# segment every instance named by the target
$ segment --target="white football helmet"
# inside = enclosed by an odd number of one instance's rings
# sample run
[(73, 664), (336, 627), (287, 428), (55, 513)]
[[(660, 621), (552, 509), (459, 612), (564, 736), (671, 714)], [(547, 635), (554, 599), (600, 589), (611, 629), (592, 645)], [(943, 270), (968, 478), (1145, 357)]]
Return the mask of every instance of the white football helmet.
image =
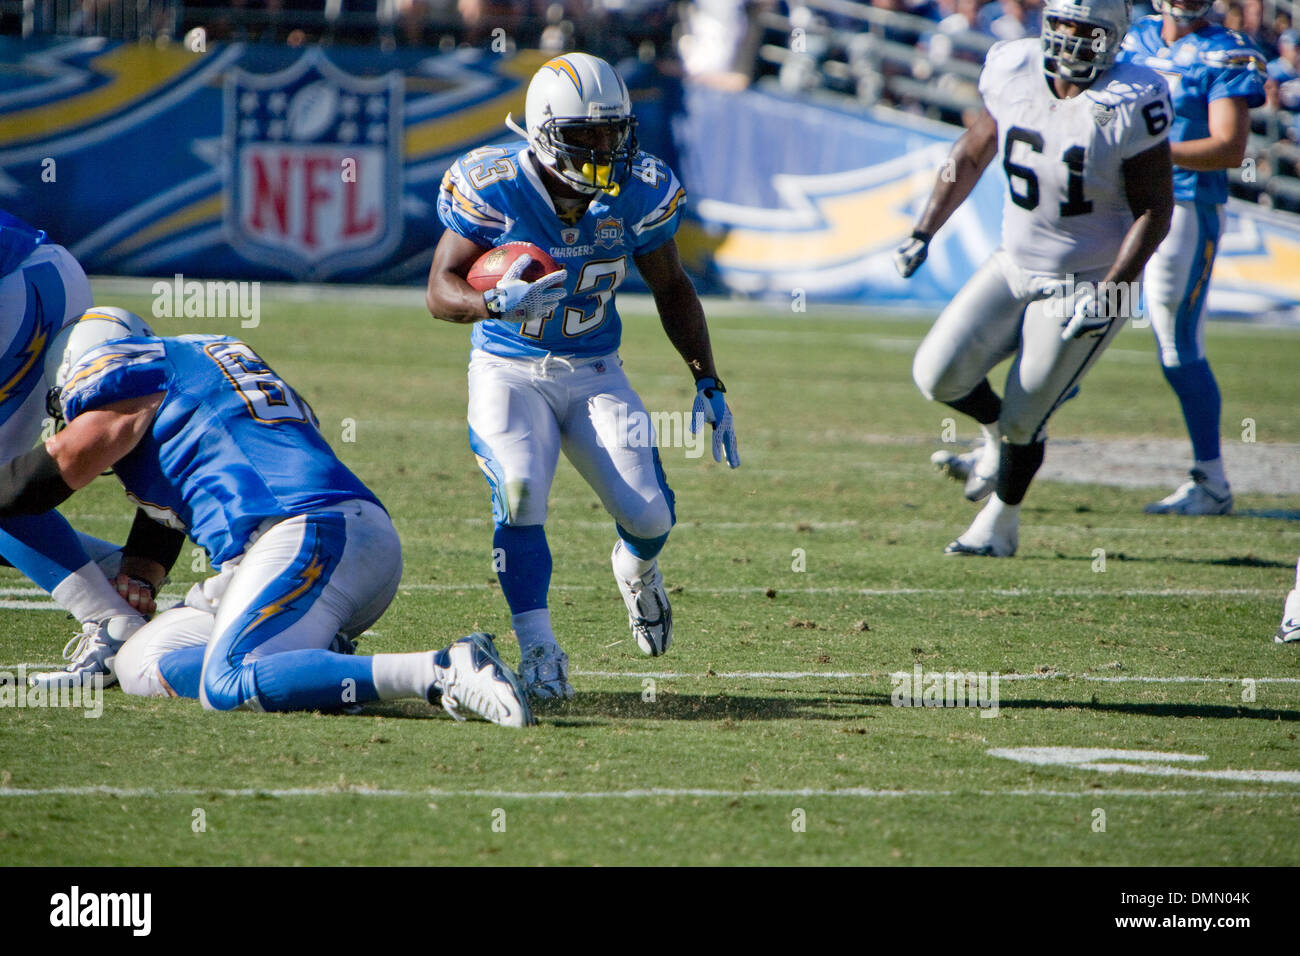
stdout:
[(543, 65), (530, 82), (526, 98), (526, 130), (521, 129), (508, 114), (506, 122), (511, 129), (527, 138), (536, 157), (576, 190), (590, 195), (602, 190), (616, 197), (638, 151), (628, 89), (620, 76), (606, 61), (584, 53), (571, 53), (554, 58)]
[[(1083, 85), (1091, 83), (1114, 63), (1131, 21), (1131, 0), (1047, 0), (1042, 17), (1041, 39), (1045, 70), (1049, 77), (1058, 77)], [(1073, 32), (1065, 28), (1066, 22), (1078, 25)]]
[(1153, 5), (1157, 12), (1168, 15), (1179, 21), (1190, 22), (1207, 17), (1213, 5), (1213, 0), (1153, 0)]
[(90, 351), (109, 341), (134, 336), (153, 336), (153, 332), (143, 319), (131, 312), (115, 307), (92, 307), (62, 329), (51, 342), (45, 357), (45, 375), (50, 387), (47, 397), (47, 412), (57, 420), (62, 420), (61, 392), (73, 368)]

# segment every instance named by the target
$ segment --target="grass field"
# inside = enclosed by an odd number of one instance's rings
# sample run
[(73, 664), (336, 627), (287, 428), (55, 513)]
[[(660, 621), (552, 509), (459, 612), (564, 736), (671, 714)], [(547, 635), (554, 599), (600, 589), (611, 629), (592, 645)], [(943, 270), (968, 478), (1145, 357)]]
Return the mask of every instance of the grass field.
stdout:
[[(967, 526), (975, 508), (929, 466), (947, 409), (925, 402), (910, 381), (910, 360), (927, 324), (876, 316), (749, 316), (727, 307), (710, 321), (745, 461), (736, 472), (673, 447), (662, 452), (680, 520), (660, 561), (674, 601), (675, 643), (664, 659), (637, 653), (608, 564), (613, 525), (566, 462), (553, 489), (548, 533), (555, 558), (552, 612), (579, 694), (523, 732), (452, 720), (422, 704), (371, 706), (361, 716), (205, 714), (194, 701), (132, 699), (110, 689), (100, 720), (69, 709), (0, 710), (0, 864), (688, 864), (1294, 864), (1300, 860), (1300, 649), (1271, 643), (1300, 550), (1300, 522), (1249, 516), (1194, 519), (1143, 516), (1142, 505), (1170, 490), (1039, 482), (1026, 501), (1018, 557), (1006, 561), (943, 558), (941, 548)], [(235, 321), (159, 329), (240, 334), (312, 402), (335, 449), (384, 499), (403, 538), (406, 568), (401, 594), (361, 646), (362, 653), (439, 647), (472, 630), (494, 631), (509, 663), (518, 657), (492, 567), (489, 495), (464, 438), (466, 329), (433, 322), (418, 308), (331, 297), (314, 302), (275, 301), (265, 294), (261, 327), (241, 331)], [(1300, 332), (1214, 325), (1208, 343), (1225, 399), (1225, 442), (1251, 417), (1260, 443), (1300, 443)], [(1182, 437), (1181, 417), (1155, 362), (1149, 331), (1126, 330), (1052, 426), (1056, 438)], [(14, 572), (0, 572), (0, 665), (54, 664), (71, 626)], [(626, 308), (623, 358), (650, 410), (690, 409), (691, 381), (645, 306)], [(1000, 673), (1000, 709), (891, 707), (891, 672), (981, 671)], [(114, 478), (103, 478), (63, 509), (78, 528), (120, 541), (132, 514)], [(1155, 751), (1200, 759), (1047, 753), (1053, 763), (1027, 763), (990, 753), (1028, 747)], [(1237, 495), (1238, 512), (1300, 511), (1300, 496)], [(202, 577), (185, 550), (168, 595)], [(146, 298), (115, 301), (148, 315)]]

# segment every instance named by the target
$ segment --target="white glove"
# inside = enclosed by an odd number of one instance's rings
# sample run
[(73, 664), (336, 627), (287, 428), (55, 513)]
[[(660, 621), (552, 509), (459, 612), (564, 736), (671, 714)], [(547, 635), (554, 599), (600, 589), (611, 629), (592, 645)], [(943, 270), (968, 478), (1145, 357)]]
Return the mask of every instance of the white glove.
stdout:
[(522, 323), (547, 317), (568, 294), (562, 286), (567, 279), (567, 269), (561, 269), (531, 282), (519, 278), (532, 262), (531, 256), (524, 254), (515, 261), (493, 288), (483, 294), (489, 312), (493, 317)]
[(1072, 305), (1072, 316), (1061, 332), (1061, 340), (1067, 342), (1086, 337), (1101, 337), (1110, 327), (1113, 319), (1101, 316), (1101, 308), (1092, 283), (1078, 285)]
[(901, 277), (906, 279), (911, 277), (927, 258), (929, 238), (917, 233), (913, 232), (912, 236), (895, 251), (894, 258), (894, 263)]

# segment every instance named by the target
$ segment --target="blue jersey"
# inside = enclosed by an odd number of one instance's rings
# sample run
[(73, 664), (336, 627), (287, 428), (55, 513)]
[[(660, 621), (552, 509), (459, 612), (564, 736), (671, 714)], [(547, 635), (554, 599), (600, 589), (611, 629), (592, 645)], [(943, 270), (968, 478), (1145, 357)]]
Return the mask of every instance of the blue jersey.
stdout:
[(47, 241), (46, 233), (33, 227), (8, 213), (0, 210), (0, 279), (10, 274), (42, 243)]
[(521, 323), (494, 319), (474, 323), (472, 345), (494, 354), (511, 357), (537, 357), (549, 352), (567, 356), (605, 355), (619, 348), (622, 325), (614, 303), (615, 291), (625, 278), (632, 258), (651, 251), (675, 236), (686, 195), (675, 174), (660, 160), (643, 152), (636, 155), (631, 174), (616, 198), (600, 192), (577, 222), (564, 222), (556, 212), (525, 143), (478, 148), (457, 161), (444, 176), (439, 195), (438, 214), (445, 227), (488, 249), (512, 241), (528, 241), (547, 251), (567, 271), (566, 296), (548, 319)]
[(189, 335), (176, 338), (129, 337), (109, 342), (87, 353), (70, 371), (61, 395), (65, 418), (70, 422), (85, 411), (128, 398), (165, 393), (148, 434), (114, 468), (130, 497), (156, 520), (185, 532), (207, 552), (216, 567), (243, 552), (250, 536), (264, 520), (287, 517), (350, 499), (378, 500), (336, 457), (319, 432), (311, 408), (244, 343), (222, 336)]
[[(1265, 59), (1261, 51), (1243, 35), (1216, 25), (1208, 25), (1168, 46), (1161, 36), (1161, 16), (1148, 16), (1135, 22), (1123, 41), (1119, 58), (1149, 67), (1162, 75), (1169, 85), (1175, 116), (1171, 132), (1171, 141), (1180, 142), (1209, 137), (1209, 102), (1226, 97), (1241, 97), (1251, 109), (1264, 103)], [(1174, 199), (1220, 204), (1227, 200), (1227, 171), (1200, 172), (1174, 166)]]

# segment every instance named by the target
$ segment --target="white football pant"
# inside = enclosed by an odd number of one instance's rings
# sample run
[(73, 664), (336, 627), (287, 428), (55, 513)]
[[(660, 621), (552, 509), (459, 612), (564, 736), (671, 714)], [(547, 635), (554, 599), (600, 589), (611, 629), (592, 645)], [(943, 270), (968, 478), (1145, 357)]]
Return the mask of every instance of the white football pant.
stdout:
[[(968, 395), (1002, 359), (1015, 355), (1006, 380), (999, 428), (1008, 442), (1024, 445), (1043, 440), (1047, 420), (1122, 327), (1123, 319), (1115, 321), (1104, 337), (1062, 342), (1060, 333), (1071, 316), (1059, 314), (1068, 309), (1070, 299), (1058, 296), (1043, 298), (1045, 291), (1064, 282), (1065, 276), (1029, 272), (1018, 267), (1001, 248), (970, 278), (939, 316), (918, 349), (913, 364), (914, 381), (926, 398), (947, 403)], [(1075, 282), (1096, 282), (1108, 270), (1098, 269), (1074, 276)]]
[(595, 358), (567, 358), (551, 355), (538, 359), (503, 358), (475, 349), (470, 361), (468, 418), (471, 446), (492, 488), (494, 515), (498, 524), (516, 526), (543, 525), (547, 515), (547, 501), (561, 449), (621, 527), (636, 538), (653, 539), (669, 533), (674, 521), (672, 497), (660, 466), (655, 436), (647, 410), (627, 380), (617, 353)]
[[(6, 374), (0, 384), (0, 462), (7, 462), (29, 450), (39, 440), (46, 415), (46, 398), (50, 385), (44, 374), (42, 349), (28, 353), (31, 346), (47, 345), (59, 331), (93, 305), (89, 283), (81, 267), (67, 250), (57, 244), (42, 244), (15, 271), (0, 279), (0, 343)], [(36, 307), (34, 296), (39, 296), (41, 322), (32, 322)], [(26, 395), (13, 391), (20, 388)]]
[(353, 500), (277, 521), (252, 536), (243, 554), (225, 564), (218, 574), (192, 586), (184, 604), (164, 612), (134, 634), (117, 655), (115, 670), (125, 693), (141, 696), (174, 696), (158, 663), (168, 652), (206, 644), (200, 698), (210, 708), (206, 690), (211, 671), (231, 668), (283, 651), (328, 648), (338, 632), (350, 638), (362, 633), (381, 617), (395, 596), (402, 570), (400, 541), (387, 513), (373, 502)]
[(1223, 227), (1223, 206), (1178, 200), (1174, 208), (1169, 232), (1147, 263), (1143, 277), (1145, 308), (1158, 344), (1162, 366), (1172, 368), (1193, 363), (1205, 357), (1204, 330), (1205, 305), (1212, 270)]

